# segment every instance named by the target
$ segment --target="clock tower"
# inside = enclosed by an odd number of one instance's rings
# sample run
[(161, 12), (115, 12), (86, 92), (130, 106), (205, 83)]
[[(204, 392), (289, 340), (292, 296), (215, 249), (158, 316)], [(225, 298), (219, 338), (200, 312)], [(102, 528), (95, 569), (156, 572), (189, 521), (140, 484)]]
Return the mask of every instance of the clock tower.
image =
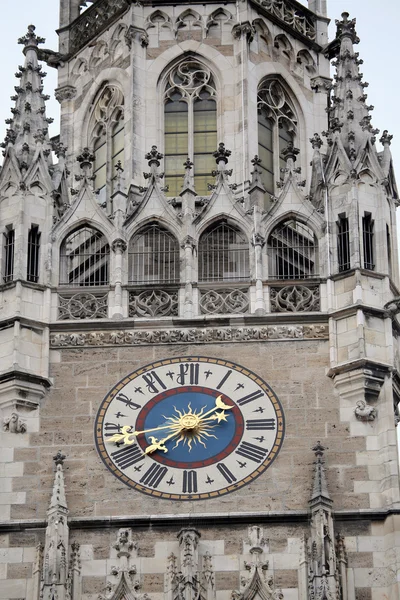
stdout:
[[(400, 416), (399, 312), (400, 303), (396, 215), (398, 197), (390, 150), (392, 136), (373, 127), (358, 53), (356, 23), (345, 11), (336, 22), (336, 37), (329, 42), (326, 0), (309, 0), (307, 7), (294, 0), (233, 0), (171, 3), (163, 0), (60, 0), (59, 49), (48, 49), (32, 24), (20, 41), (24, 59), (18, 68), (12, 116), (8, 120), (0, 182), (1, 271), (0, 408), (3, 425), (0, 460), (0, 600), (398, 600), (400, 593), (400, 491), (396, 426)], [(58, 71), (57, 99), (61, 105), (60, 134), (49, 139), (43, 64)]]

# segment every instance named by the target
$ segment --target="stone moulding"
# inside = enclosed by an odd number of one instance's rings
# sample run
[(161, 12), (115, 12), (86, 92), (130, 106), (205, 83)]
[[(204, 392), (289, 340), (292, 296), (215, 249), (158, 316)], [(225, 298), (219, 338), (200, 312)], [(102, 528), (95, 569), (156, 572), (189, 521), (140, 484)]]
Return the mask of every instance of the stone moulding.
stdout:
[(309, 325), (270, 325), (262, 327), (222, 327), (216, 328), (210, 327), (198, 328), (135, 330), (121, 330), (82, 332), (62, 332), (52, 333), (50, 337), (51, 348), (107, 346), (129, 346), (180, 343), (184, 344), (199, 343), (242, 342), (252, 342), (300, 339), (298, 340), (328, 339), (329, 330), (326, 324), (311, 324)]

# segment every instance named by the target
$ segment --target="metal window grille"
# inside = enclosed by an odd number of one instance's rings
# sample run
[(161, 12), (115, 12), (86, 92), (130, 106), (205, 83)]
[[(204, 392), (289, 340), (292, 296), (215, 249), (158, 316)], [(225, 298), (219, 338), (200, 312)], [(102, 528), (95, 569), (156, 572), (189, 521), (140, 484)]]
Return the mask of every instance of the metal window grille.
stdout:
[(109, 260), (110, 248), (108, 243), (103, 234), (93, 228), (83, 227), (70, 234), (64, 241), (61, 248), (60, 259), (60, 266), (61, 270), (60, 285), (81, 286), (94, 286), (107, 285), (109, 282)]
[(28, 245), (27, 268), (27, 281), (34, 282), (38, 282), (39, 278), (39, 263), (40, 241), (41, 234), (39, 230), (38, 226), (32, 226), (28, 234)]
[(4, 282), (12, 281), (14, 276), (14, 261), (15, 239), (15, 230), (10, 228), (4, 233), (4, 273), (3, 278)]
[(282, 224), (278, 225), (271, 234), (269, 240), (269, 247), (270, 273), (273, 278), (282, 280), (289, 279), (304, 279), (316, 276), (316, 247), (315, 238), (312, 230), (307, 226), (295, 220), (287, 220)]
[(137, 234), (131, 242), (129, 252), (129, 283), (137, 284), (142, 283), (175, 283), (179, 282), (179, 245), (177, 241), (169, 232), (155, 224), (152, 224)]
[(243, 233), (237, 229), (225, 223), (220, 223), (205, 232), (201, 237), (199, 243), (199, 281), (224, 281), (249, 279), (250, 274), (249, 269), (249, 246), (248, 241)]
[(365, 269), (374, 270), (375, 267), (374, 262), (374, 223), (372, 219), (372, 215), (369, 213), (364, 213), (364, 216), (362, 220), (363, 236), (363, 245), (364, 267)]
[(337, 223), (337, 243), (338, 261), (338, 265), (339, 273), (350, 269), (350, 248), (349, 225), (348, 218), (343, 215), (339, 215), (339, 219)]

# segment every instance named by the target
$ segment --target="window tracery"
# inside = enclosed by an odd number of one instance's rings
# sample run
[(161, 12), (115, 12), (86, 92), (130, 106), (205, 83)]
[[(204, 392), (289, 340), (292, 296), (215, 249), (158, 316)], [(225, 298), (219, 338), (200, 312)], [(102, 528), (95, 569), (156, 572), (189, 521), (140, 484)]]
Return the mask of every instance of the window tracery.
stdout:
[(268, 194), (274, 195), (276, 183), (279, 178), (281, 168), (285, 168), (286, 164), (282, 152), (289, 142), (293, 142), (295, 138), (297, 129), (297, 120), (294, 107), (281, 83), (275, 79), (266, 79), (260, 83), (257, 97), (258, 119), (258, 153), (261, 159), (262, 180)]
[(178, 65), (168, 74), (164, 97), (165, 106), (164, 113), (164, 134), (166, 183), (169, 187), (169, 196), (178, 196), (182, 186), (184, 173), (183, 164), (189, 155), (194, 164), (194, 182), (197, 194), (208, 194), (207, 184), (211, 181), (211, 173), (214, 167), (214, 162), (212, 154), (217, 146), (217, 121), (216, 88), (212, 73), (208, 67), (191, 57)]
[(116, 174), (116, 167), (119, 162), (123, 169), (124, 161), (124, 98), (120, 89), (115, 86), (106, 86), (96, 104), (91, 119), (90, 130), (95, 159), (92, 173), (95, 177), (95, 188), (97, 192), (98, 201), (101, 205), (106, 202), (110, 203), (109, 197), (115, 190)]

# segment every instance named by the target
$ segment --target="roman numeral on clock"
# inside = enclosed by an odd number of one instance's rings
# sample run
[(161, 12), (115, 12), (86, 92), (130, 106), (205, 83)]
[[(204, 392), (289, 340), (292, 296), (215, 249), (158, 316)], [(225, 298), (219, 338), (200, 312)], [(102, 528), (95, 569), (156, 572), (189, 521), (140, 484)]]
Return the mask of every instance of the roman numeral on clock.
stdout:
[(232, 370), (228, 370), (226, 374), (224, 376), (220, 382), (215, 388), (219, 390), (224, 384), (230, 376), (232, 372)]
[(275, 419), (256, 419), (254, 420), (247, 420), (246, 423), (246, 429), (249, 430), (274, 430), (276, 426), (275, 421)]
[(261, 447), (248, 442), (242, 442), (235, 452), (240, 455), (246, 458), (255, 462), (260, 463), (265, 457), (268, 453), (268, 450)]
[(151, 466), (142, 477), (139, 482), (157, 489), (157, 487), (161, 482), (168, 471), (167, 467), (162, 467), (157, 464), (152, 464)]
[(262, 390), (258, 390), (256, 391), (251, 393), (247, 395), (236, 401), (239, 406), (240, 406), (244, 405), (264, 396), (264, 392), (260, 391)]
[(192, 493), (196, 493), (198, 488), (197, 487), (197, 472), (193, 470), (188, 471), (184, 470), (183, 473), (183, 481), (182, 492), (191, 494)]
[(158, 389), (157, 384), (161, 389), (166, 390), (167, 388), (166, 386), (155, 371), (152, 371), (142, 376), (147, 388), (150, 392), (157, 393), (159, 392), (159, 387)]
[(235, 476), (233, 474), (223, 463), (219, 463), (217, 466), (218, 471), (221, 473), (228, 483), (232, 483), (237, 480)]
[(115, 463), (119, 468), (124, 469), (140, 461), (144, 460), (144, 456), (141, 451), (137, 443), (130, 446), (126, 446), (116, 451), (111, 453), (112, 458)]

